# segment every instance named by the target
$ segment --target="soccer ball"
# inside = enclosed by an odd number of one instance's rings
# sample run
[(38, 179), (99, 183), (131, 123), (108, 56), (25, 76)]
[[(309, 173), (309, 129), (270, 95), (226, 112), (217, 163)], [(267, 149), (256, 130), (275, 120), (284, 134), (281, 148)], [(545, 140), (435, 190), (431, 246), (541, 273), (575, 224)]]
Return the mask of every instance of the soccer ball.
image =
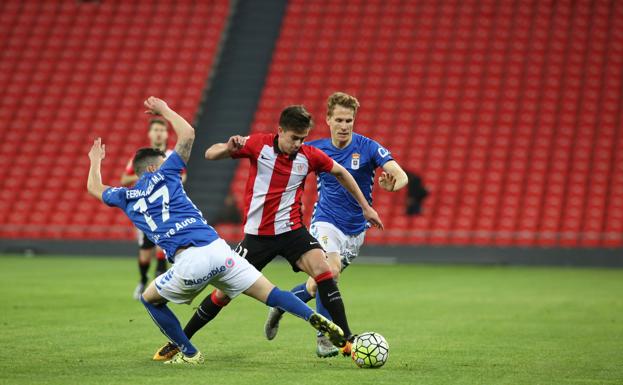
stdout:
[(384, 365), (387, 360), (389, 352), (389, 345), (383, 336), (374, 332), (366, 332), (357, 336), (353, 343), (351, 355), (357, 366), (361, 368), (378, 368)]

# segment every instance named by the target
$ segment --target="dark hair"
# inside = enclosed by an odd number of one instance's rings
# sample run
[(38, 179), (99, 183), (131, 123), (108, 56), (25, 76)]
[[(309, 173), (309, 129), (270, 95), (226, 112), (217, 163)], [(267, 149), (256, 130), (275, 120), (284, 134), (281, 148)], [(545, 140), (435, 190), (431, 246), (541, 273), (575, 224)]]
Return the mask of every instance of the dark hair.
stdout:
[(157, 117), (155, 118), (150, 119), (148, 127), (148, 130), (149, 132), (154, 124), (158, 124), (162, 125), (166, 128), (169, 128), (167, 127), (167, 123), (164, 119), (158, 118)]
[(156, 165), (158, 157), (166, 158), (166, 154), (162, 151), (157, 149), (151, 148), (140, 148), (136, 153), (133, 159), (133, 168), (135, 173), (139, 176), (143, 174), (149, 165)]
[(293, 105), (284, 109), (281, 114), (279, 122), (279, 126), (286, 130), (291, 130), (299, 132), (303, 131), (313, 126), (313, 122), (311, 114), (306, 110), (304, 106), (300, 105)]

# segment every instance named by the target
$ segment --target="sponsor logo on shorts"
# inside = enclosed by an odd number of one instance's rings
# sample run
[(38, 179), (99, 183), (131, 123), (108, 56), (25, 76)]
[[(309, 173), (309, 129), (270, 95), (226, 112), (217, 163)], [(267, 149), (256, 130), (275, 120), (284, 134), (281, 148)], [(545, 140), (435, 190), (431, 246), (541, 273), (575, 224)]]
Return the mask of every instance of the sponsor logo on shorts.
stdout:
[(225, 266), (228, 268), (232, 268), (235, 264), (235, 262), (233, 258), (230, 257), (226, 259)]
[(206, 275), (200, 278), (196, 279), (184, 279), (184, 281), (185, 285), (190, 286), (202, 284), (207, 282), (214, 277), (219, 274), (224, 272), (226, 270), (226, 266), (222, 264), (222, 266), (213, 269)]

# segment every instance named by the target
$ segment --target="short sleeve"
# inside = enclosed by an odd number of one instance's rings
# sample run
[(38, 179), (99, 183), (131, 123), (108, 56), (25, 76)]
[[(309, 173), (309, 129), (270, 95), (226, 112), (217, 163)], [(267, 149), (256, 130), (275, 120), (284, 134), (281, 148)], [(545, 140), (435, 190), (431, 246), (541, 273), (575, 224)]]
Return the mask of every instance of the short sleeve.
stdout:
[(232, 153), (231, 156), (233, 159), (246, 158), (258, 158), (261, 147), (261, 142), (262, 138), (261, 135), (250, 135), (242, 148)]
[(118, 207), (124, 209), (127, 203), (126, 198), (126, 193), (127, 189), (122, 187), (112, 187), (107, 189), (103, 192), (102, 197), (103, 202), (112, 207)]
[(381, 167), (389, 161), (393, 160), (391, 153), (377, 142), (373, 140), (370, 140), (369, 145), (370, 152), (370, 156), (374, 163), (375, 167)]
[(179, 155), (176, 151), (173, 151), (167, 158), (161, 166), (160, 171), (167, 173), (171, 173), (177, 176), (178, 175), (185, 170), (186, 165), (183, 159)]
[(333, 168), (334, 161), (325, 153), (323, 151), (309, 145), (307, 148), (308, 162), (309, 160), (311, 170), (317, 173), (330, 172)]

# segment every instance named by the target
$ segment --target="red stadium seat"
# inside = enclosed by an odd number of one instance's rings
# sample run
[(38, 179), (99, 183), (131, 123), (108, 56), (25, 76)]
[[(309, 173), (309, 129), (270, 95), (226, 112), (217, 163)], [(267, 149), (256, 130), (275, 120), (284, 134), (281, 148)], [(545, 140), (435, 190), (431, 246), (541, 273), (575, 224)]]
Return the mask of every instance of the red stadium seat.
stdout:
[[(623, 246), (623, 158), (623, 127), (619, 120), (623, 83), (623, 4), (616, 3), (611, 13), (607, 3), (583, 4), (553, 6), (541, 3), (516, 9), (512, 4), (491, 2), (468, 2), (459, 6), (436, 2), (374, 2), (359, 0), (348, 5), (361, 12), (344, 23), (343, 4), (325, 0), (311, 2), (292, 0), (289, 4), (252, 128), (255, 133), (273, 130), (281, 107), (293, 102), (304, 103), (316, 118), (317, 125), (309, 137), (313, 139), (329, 135), (323, 120), (326, 96), (338, 89), (356, 95), (362, 104), (357, 117), (356, 130), (385, 144), (404, 168), (420, 173), (432, 194), (424, 204), (424, 217), (405, 218), (402, 200), (381, 191), (375, 191), (375, 205), (388, 224), (386, 233), (370, 231), (367, 243), (412, 243), (541, 246)], [(241, 162), (230, 190), (243, 201), (246, 162)], [(333, 44), (334, 35), (325, 25), (340, 25), (339, 45)], [(314, 202), (314, 192), (306, 191), (306, 202)]]
[[(167, 90), (185, 116), (192, 118), (196, 111), (208, 71), (212, 64), (229, 9), (229, 3), (224, 0), (213, 0), (186, 4), (162, 3), (156, 9), (160, 16), (154, 16), (154, 8), (138, 2), (108, 1), (94, 6), (88, 2), (23, 2), (10, 0), (3, 2), (0, 17), (0, 33), (4, 47), (0, 60), (0, 84), (3, 90), (0, 118), (10, 125), (0, 136), (3, 145), (0, 158), (5, 166), (0, 174), (0, 192), (9, 192), (16, 203), (8, 216), (2, 204), (0, 236), (9, 238), (130, 239), (134, 237), (129, 221), (118, 221), (123, 213), (107, 209), (86, 194), (84, 187), (88, 142), (96, 136), (103, 136), (108, 146), (104, 173), (116, 180), (134, 149), (145, 143), (144, 131), (133, 129), (146, 125), (140, 104), (150, 89)], [(164, 47), (175, 47), (176, 56), (165, 55), (160, 42), (165, 35)], [(188, 59), (180, 64), (179, 58)]]

